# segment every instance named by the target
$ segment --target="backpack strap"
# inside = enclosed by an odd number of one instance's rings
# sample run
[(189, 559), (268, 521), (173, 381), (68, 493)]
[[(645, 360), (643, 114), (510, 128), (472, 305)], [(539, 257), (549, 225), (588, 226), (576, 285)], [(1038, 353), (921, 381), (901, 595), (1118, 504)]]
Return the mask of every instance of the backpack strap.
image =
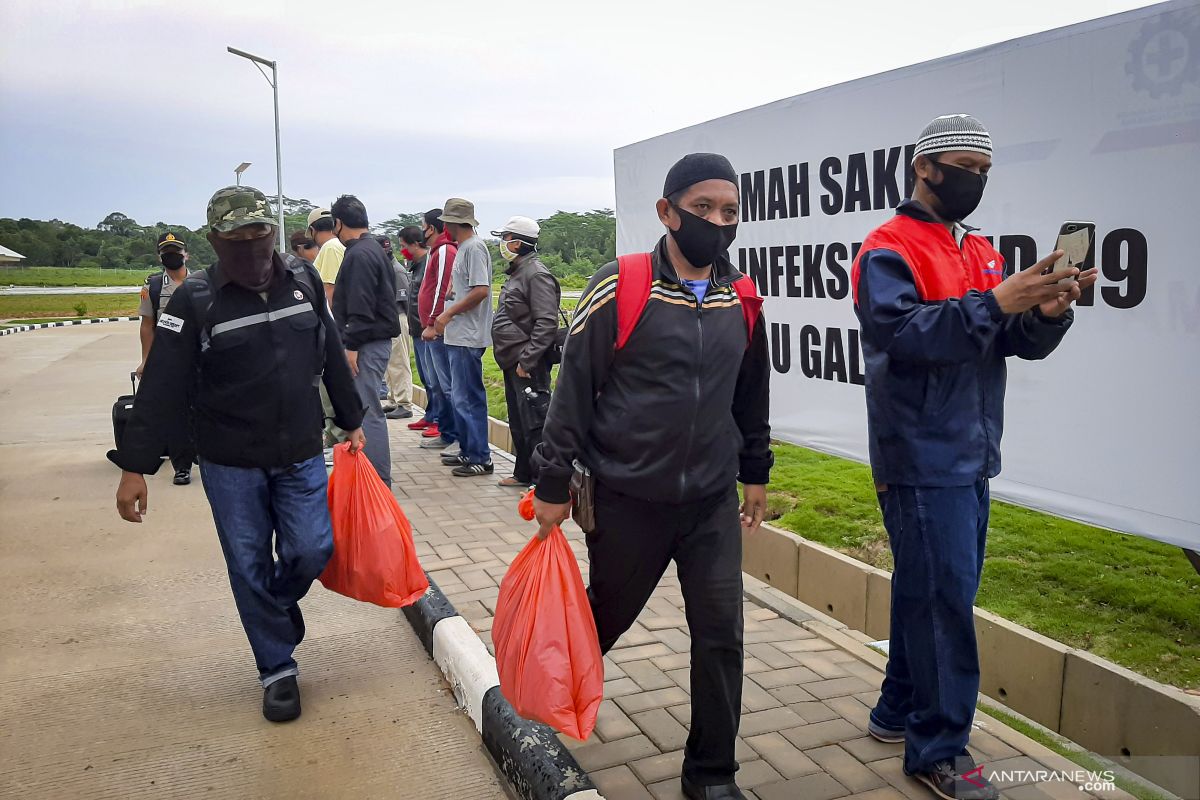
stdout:
[(617, 318), (617, 335), (614, 350), (620, 350), (626, 345), (648, 302), (651, 290), (653, 273), (651, 253), (638, 253), (618, 257), (618, 278), (616, 288)]
[(295, 278), (306, 298), (310, 303), (318, 318), (317, 367), (317, 375), (323, 374), (325, 359), (326, 327), (320, 315), (323, 309), (324, 289), (314, 268), (305, 261), (298, 259), (287, 267)]
[(753, 340), (756, 325), (761, 315), (763, 300), (758, 294), (754, 282), (749, 276), (743, 275), (732, 284), (741, 304), (747, 330), (747, 348)]
[(201, 352), (208, 351), (210, 338), (207, 317), (213, 301), (212, 286), (212, 271), (215, 267), (210, 267), (206, 269), (192, 273), (185, 279), (184, 284), (188, 289), (188, 294), (200, 338)]
[(149, 275), (147, 279), (148, 292), (152, 307), (152, 312), (156, 318), (159, 313), (161, 301), (161, 295), (164, 282), (164, 272), (160, 272)]

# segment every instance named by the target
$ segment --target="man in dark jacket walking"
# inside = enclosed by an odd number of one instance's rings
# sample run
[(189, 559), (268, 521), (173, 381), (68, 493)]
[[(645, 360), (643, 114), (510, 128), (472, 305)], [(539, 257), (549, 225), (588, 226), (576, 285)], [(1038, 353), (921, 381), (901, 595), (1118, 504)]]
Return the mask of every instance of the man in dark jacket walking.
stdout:
[[(618, 350), (618, 276), (628, 268), (613, 262), (594, 275), (575, 313), (541, 444), (533, 459), (539, 469), (534, 507), (543, 537), (571, 512), (569, 484), (577, 460), (595, 476), (595, 526), (587, 538), (590, 567), (589, 595), (602, 650), (607, 652), (636, 619), (672, 559), (676, 561), (691, 638), (691, 727), (683, 764), (682, 791), (691, 800), (733, 800), (744, 797), (735, 784), (735, 744), (740, 718), (743, 653), (741, 535), (758, 529), (766, 509), (766, 485), (772, 463), (768, 407), (770, 369), (764, 323), (756, 308), (748, 315), (733, 284), (742, 277), (726, 255), (739, 217), (738, 176), (723, 155), (699, 153), (684, 157), (669, 170), (656, 211), (667, 232), (653, 251), (645, 307), (627, 342)], [(738, 480), (744, 485), (745, 498), (739, 517)]]
[(499, 240), (500, 255), (508, 264), (505, 283), (501, 289), (492, 328), (493, 356), (503, 372), (509, 426), (514, 446), (515, 464), (513, 475), (498, 482), (502, 487), (528, 487), (533, 481), (531, 454), (541, 440), (542, 430), (550, 401), (550, 365), (548, 355), (557, 335), (561, 292), (558, 281), (537, 257), (536, 246), (541, 226), (529, 217), (513, 216), (501, 231), (491, 231)]
[(368, 229), (369, 223), (365, 206), (353, 195), (342, 195), (331, 207), (335, 235), (347, 248), (335, 282), (333, 310), (361, 401), (367, 410), (363, 425), (367, 440), (365, 452), (386, 486), (392, 486), (390, 450), (387, 428), (379, 392), (390, 357), (393, 338), (399, 335), (401, 329), (396, 301), (395, 277), (392, 261)]
[(980, 202), (991, 166), (991, 138), (982, 123), (966, 114), (935, 118), (918, 139), (913, 165), (917, 178), (912, 197), (899, 206), (896, 217), (867, 236), (852, 271), (856, 313), (863, 333), (871, 465), (895, 564), (892, 586), (889, 660), (880, 699), (870, 715), (869, 733), (880, 741), (905, 743), (904, 769), (945, 799), (986, 800), (998, 797), (998, 792), (977, 770), (966, 749), (979, 686), (979, 670), (972, 608), (981, 577), (989, 512), (989, 479), (999, 473), (1007, 356), (1042, 360), (1056, 348), (1072, 322), (1071, 304), (1096, 280), (1095, 270), (1062, 269), (1043, 275), (1063, 254), (1059, 251), (1006, 279), (1003, 258), (989, 243), (961, 222)]
[(328, 562), (333, 546), (321, 436), (322, 411), (316, 383), (323, 382), (335, 409), (337, 424), (347, 430), (352, 451), (362, 448), (362, 410), (317, 272), (307, 262), (289, 268), (273, 249), (277, 234), (275, 218), (262, 192), (248, 186), (230, 186), (215, 193), (208, 206), (209, 239), (218, 255), (217, 265), (188, 277), (172, 295), (161, 317), (139, 395), (119, 448), (108, 457), (124, 471), (117, 492), (118, 513), (129, 522), (142, 522), (149, 498), (144, 475), (156, 472), (172, 428), (186, 423), (194, 377), (194, 419), (201, 474), (228, 568), (232, 592), (264, 686), (263, 715), (279, 723), (301, 715), (294, 650), (306, 632), (299, 602)]

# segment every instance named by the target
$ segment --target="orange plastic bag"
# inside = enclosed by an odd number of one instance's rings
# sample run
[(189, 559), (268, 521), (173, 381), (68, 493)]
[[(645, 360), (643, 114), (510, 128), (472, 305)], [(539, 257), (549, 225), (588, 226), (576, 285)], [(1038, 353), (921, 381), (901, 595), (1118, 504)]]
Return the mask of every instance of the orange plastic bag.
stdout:
[(417, 557), (410, 523), (393, 495), (382, 481), (364, 453), (350, 454), (348, 442), (334, 447), (334, 468), (329, 480), (327, 497), (332, 519), (334, 547), (333, 555), (319, 579), (327, 589), (358, 600), (386, 607), (405, 607), (415, 602), (429, 589), (429, 583)]
[[(563, 532), (557, 526), (545, 540), (533, 539), (513, 561), (501, 584), (492, 631), (501, 691), (521, 717), (542, 722), (569, 736), (582, 740), (592, 733), (603, 694), (604, 672), (597, 631), (578, 565)], [(519, 508), (524, 519), (533, 519), (532, 491), (521, 500)]]

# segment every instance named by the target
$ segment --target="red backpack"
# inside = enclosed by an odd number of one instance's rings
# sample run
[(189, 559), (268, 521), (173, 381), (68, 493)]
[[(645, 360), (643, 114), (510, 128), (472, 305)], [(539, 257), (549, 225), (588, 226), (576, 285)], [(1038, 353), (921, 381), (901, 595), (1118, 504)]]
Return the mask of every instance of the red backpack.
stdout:
[[(614, 350), (619, 350), (626, 345), (648, 302), (651, 290), (653, 275), (652, 258), (650, 252), (619, 256), (618, 261), (618, 278), (616, 290), (617, 314), (617, 337)], [(763, 301), (758, 295), (753, 280), (744, 274), (732, 284), (741, 304), (747, 330), (747, 348), (752, 340), (756, 324), (760, 315)]]

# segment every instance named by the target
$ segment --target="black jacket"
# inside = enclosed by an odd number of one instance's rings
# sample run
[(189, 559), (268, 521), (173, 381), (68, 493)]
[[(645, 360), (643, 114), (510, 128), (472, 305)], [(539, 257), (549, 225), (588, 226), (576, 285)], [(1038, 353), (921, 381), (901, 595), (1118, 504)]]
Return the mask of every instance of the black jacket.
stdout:
[(520, 366), (532, 373), (554, 342), (559, 326), (559, 313), (561, 290), (557, 280), (533, 253), (514, 259), (506, 271), (508, 278), (501, 289), (492, 327), (493, 355), (498, 365), (505, 370)]
[(408, 264), (410, 269), (407, 301), (405, 305), (405, 309), (408, 321), (410, 334), (415, 338), (419, 338), (423, 330), (418, 309), (419, 303), (419, 295), (428, 259), (428, 254)]
[(400, 334), (399, 314), (396, 303), (396, 283), (392, 257), (388, 256), (374, 236), (369, 233), (347, 243), (345, 255), (336, 279), (332, 309), (346, 349), (355, 351), (368, 342), (394, 338)]
[(740, 275), (725, 256), (717, 261), (703, 305), (697, 309), (695, 295), (680, 282), (665, 253), (665, 238), (653, 252), (654, 281), (649, 301), (627, 345), (615, 355), (617, 263), (608, 264), (594, 275), (574, 315), (555, 392), (534, 462), (539, 471), (536, 495), (547, 502), (567, 502), (573, 459), (579, 459), (600, 481), (619, 493), (670, 504), (690, 503), (728, 489), (737, 480), (749, 484), (767, 484), (774, 457), (770, 450), (769, 401), (770, 368), (764, 320), (760, 317), (749, 347), (741, 305), (731, 284)]
[[(264, 299), (257, 293), (226, 281), (218, 265), (212, 270), (211, 307), (198, 313), (193, 297), (197, 276), (192, 276), (173, 293), (156, 330), (155, 340), (120, 449), (109, 452), (109, 459), (127, 472), (156, 473), (171, 430), (188, 423), (190, 388), (195, 387), (191, 412), (199, 457), (226, 466), (257, 468), (284, 467), (321, 454), (323, 414), (317, 387), (321, 372), (336, 414), (336, 425), (348, 430), (360, 427), (364, 413), (316, 272), (308, 266), (312, 289), (306, 289), (276, 254), (277, 278)], [(323, 360), (318, 350), (320, 326), (325, 325)], [(204, 317), (204, 332), (197, 323), (199, 315)]]

